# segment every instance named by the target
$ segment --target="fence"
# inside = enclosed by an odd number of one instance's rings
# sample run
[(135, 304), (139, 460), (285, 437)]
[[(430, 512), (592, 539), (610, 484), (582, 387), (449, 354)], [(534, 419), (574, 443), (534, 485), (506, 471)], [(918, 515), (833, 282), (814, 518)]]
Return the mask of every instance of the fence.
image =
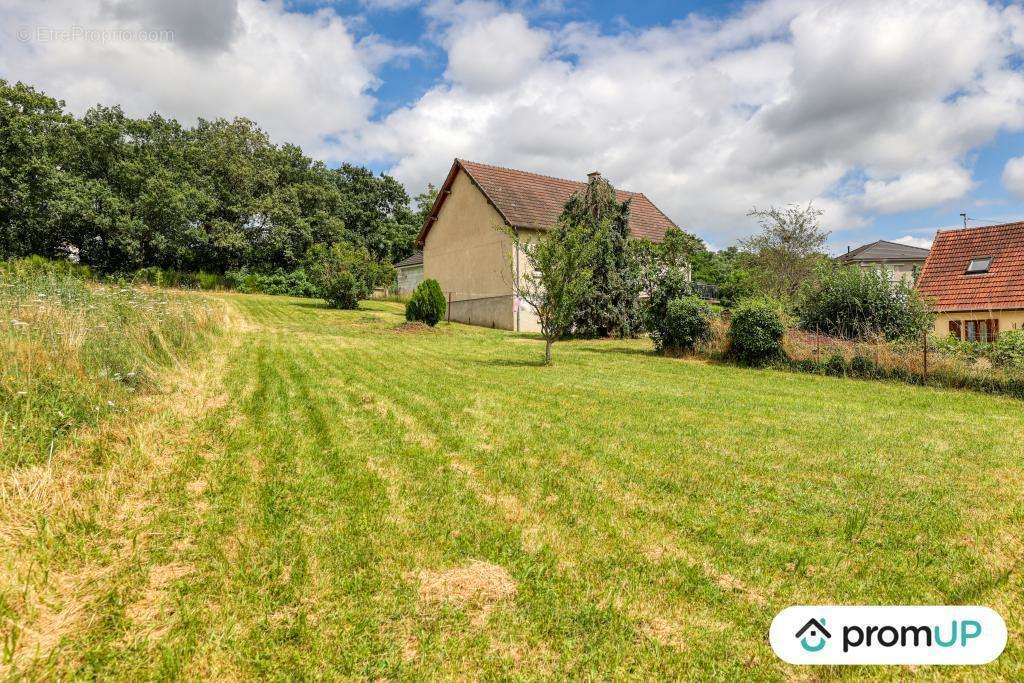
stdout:
[(802, 370), (824, 374), (879, 379), (890, 379), (919, 384), (967, 389), (1024, 398), (1024, 371), (1014, 367), (1000, 367), (993, 364), (987, 345), (967, 345), (964, 349), (926, 334), (911, 340), (891, 342), (881, 340), (851, 341), (805, 331), (790, 330), (785, 337), (785, 349), (791, 363)]
[(696, 282), (691, 282), (690, 285), (694, 294), (703, 299), (710, 301), (718, 301), (719, 297), (719, 287), (716, 285), (708, 283)]

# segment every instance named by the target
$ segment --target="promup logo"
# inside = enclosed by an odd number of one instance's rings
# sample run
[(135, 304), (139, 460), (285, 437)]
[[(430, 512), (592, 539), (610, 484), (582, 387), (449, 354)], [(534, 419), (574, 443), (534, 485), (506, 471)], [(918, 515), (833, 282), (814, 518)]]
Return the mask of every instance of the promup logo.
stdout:
[(919, 607), (818, 606), (814, 607), (791, 607), (780, 612), (772, 622), (769, 636), (772, 647), (780, 659), (795, 664), (985, 664), (999, 656), (1006, 644), (1007, 632), (1004, 620), (991, 609), (977, 606)]
[[(832, 634), (824, 627), (825, 618), (818, 619), (812, 618), (805, 623), (796, 634), (796, 638), (800, 639), (800, 643), (804, 650), (808, 652), (817, 652), (823, 649), (827, 643)], [(814, 643), (813, 645), (808, 642), (809, 638)]]

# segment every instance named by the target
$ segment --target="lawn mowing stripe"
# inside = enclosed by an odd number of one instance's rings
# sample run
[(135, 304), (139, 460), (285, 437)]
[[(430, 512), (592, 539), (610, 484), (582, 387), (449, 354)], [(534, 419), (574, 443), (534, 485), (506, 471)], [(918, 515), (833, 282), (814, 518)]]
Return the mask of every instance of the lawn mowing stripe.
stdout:
[[(387, 373), (381, 371), (386, 368), (374, 369), (369, 373), (375, 377), (390, 377), (387, 386), (395, 391), (395, 395), (391, 397), (391, 401), (398, 402), (403, 398), (408, 398), (410, 394), (406, 391), (406, 387), (401, 386), (399, 381), (395, 381), (394, 375)], [(617, 545), (626, 548), (629, 546), (620, 535), (615, 535), (613, 542), (608, 545), (614, 547)], [(636, 555), (628, 552), (618, 561), (629, 564), (630, 558)], [(362, 359), (357, 363), (351, 363), (356, 367), (365, 368), (369, 365), (367, 360)], [(382, 386), (374, 387), (368, 386), (367, 389), (372, 393), (375, 388), (378, 391), (382, 391), (386, 388)], [(645, 585), (645, 577), (639, 577), (636, 585)], [(447, 420), (442, 411), (438, 411), (442, 414), (441, 421), (443, 422)], [(714, 590), (718, 590), (714, 586), (710, 586)], [(564, 496), (563, 499), (568, 499), (568, 496)], [(406, 425), (407, 429), (412, 427)]]
[[(320, 321), (303, 313), (287, 324), (288, 333), (326, 355), (337, 353), (324, 372), (333, 373), (341, 358), (341, 339), (355, 343), (359, 354), (346, 357), (368, 377), (361, 393), (386, 393), (423, 424), (440, 427), (437, 449), (452, 446), (483, 475), (493, 491), (513, 490), (518, 498), (544, 474), (530, 478), (529, 463), (494, 463), (479, 446), (480, 433), (461, 435), (458, 429), (482, 425), (478, 415), (461, 415), (462, 409), (502, 410), (498, 423), (484, 428), (492, 432), (530, 414), (527, 409), (577, 417), (595, 427), (591, 432), (574, 432), (571, 425), (526, 422), (525, 439), (570, 440), (582, 454), (563, 465), (590, 468), (589, 478), (565, 486), (565, 491), (605, 485), (622, 511), (599, 507), (600, 524), (637, 543), (644, 514), (654, 537), (675, 526), (686, 533), (686, 548), (715, 547), (732, 573), (757, 586), (770, 577), (783, 578), (781, 597), (805, 598), (810, 595), (923, 596), (955, 590), (955, 585), (985, 585), (980, 552), (992, 541), (979, 537), (979, 548), (948, 543), (968, 520), (964, 513), (980, 503), (984, 518), (1006, 518), (984, 494), (992, 489), (987, 479), (970, 470), (990, 471), (1011, 444), (1012, 428), (995, 437), (992, 455), (968, 458), (966, 448), (940, 441), (955, 424), (971, 425), (968, 414), (982, 414), (1020, 428), (1003, 405), (990, 406), (974, 395), (697, 364), (622, 353), (604, 354), (599, 363), (572, 343), (557, 346), (555, 369), (525, 368), (487, 362), (495, 353), (515, 360), (530, 357), (535, 344), (517, 344), (511, 335), (454, 327), (435, 336), (399, 336), (387, 329), (398, 321), (387, 306), (372, 304), (381, 314), (323, 312)], [(674, 456), (658, 450), (659, 441), (676, 435), (691, 448), (687, 468), (700, 464), (694, 440), (703, 435), (713, 449), (697, 475), (715, 483), (710, 489), (689, 471), (673, 474)], [(919, 426), (903, 421), (882, 440), (876, 435), (858, 441), (856, 430), (879, 418), (891, 421), (907, 409), (932, 411), (924, 440)], [(598, 412), (615, 401), (643, 400), (652, 410), (683, 410), (674, 426), (658, 415), (632, 413), (614, 422)], [(702, 488), (707, 490), (703, 513), (696, 517), (679, 498), (679, 491), (692, 491), (696, 505)], [(939, 563), (943, 556), (965, 570), (964, 578), (947, 577), (944, 589)], [(823, 414), (817, 407), (827, 399), (847, 402), (850, 413)], [(924, 446), (925, 461), (901, 450), (900, 438)], [(601, 443), (630, 430), (637, 438), (610, 448)], [(729, 431), (725, 412), (749, 414)], [(627, 583), (641, 578), (638, 568), (618, 569)], [(729, 619), (742, 621), (735, 606), (714, 608)], [(719, 419), (712, 398), (732, 399)], [(798, 412), (780, 421), (773, 402)], [(832, 429), (828, 420), (848, 417), (849, 429)], [(742, 457), (752, 442), (763, 447), (747, 461)], [(738, 639), (735, 651), (751, 653), (751, 642)], [(587, 346), (613, 345), (629, 348), (630, 343), (587, 342)], [(615, 560), (597, 574), (615, 576)], [(796, 569), (783, 572), (778, 565), (791, 558)], [(894, 502), (889, 516), (879, 516), (879, 508)], [(437, 402), (440, 415), (436, 422), (428, 401)], [(417, 364), (387, 358), (402, 353)], [(472, 395), (488, 397), (474, 409)], [(754, 670), (773, 678), (779, 669)], [(515, 447), (499, 457), (518, 458)], [(891, 548), (904, 549), (894, 564)], [(892, 447), (894, 458), (882, 457), (883, 449)], [(852, 547), (854, 554), (831, 564)], [(519, 397), (506, 397), (502, 390), (519, 392)], [(1007, 591), (996, 582), (987, 590)], [(911, 510), (918, 518), (898, 518)], [(768, 383), (770, 391), (754, 394)]]

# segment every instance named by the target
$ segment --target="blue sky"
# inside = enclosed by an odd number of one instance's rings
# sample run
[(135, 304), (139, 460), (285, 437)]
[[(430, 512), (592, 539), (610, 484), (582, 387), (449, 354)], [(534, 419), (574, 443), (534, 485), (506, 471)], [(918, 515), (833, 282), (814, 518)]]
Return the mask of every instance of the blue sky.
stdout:
[[(824, 210), (834, 252), (878, 238), (926, 242), (938, 227), (958, 226), (962, 210), (979, 223), (1024, 218), (1024, 15), (1019, 6), (982, 0), (918, 0), (914, 3), (775, 0), (742, 3), (684, 2), (603, 3), (580, 0), (134, 0), (55, 0), (43, 4), (0, 0), (0, 76), (33, 83), (79, 112), (95, 103), (120, 104), (137, 116), (157, 110), (188, 122), (200, 116), (249, 116), (279, 141), (292, 141), (331, 164), (350, 161), (395, 174), (414, 194), (429, 182), (440, 183), (454, 156), (577, 179), (596, 167), (621, 187), (645, 192), (678, 223), (723, 248), (757, 227), (746, 214), (751, 207), (812, 201)], [(69, 26), (136, 31), (171, 28), (173, 40), (42, 40), (37, 30)]]

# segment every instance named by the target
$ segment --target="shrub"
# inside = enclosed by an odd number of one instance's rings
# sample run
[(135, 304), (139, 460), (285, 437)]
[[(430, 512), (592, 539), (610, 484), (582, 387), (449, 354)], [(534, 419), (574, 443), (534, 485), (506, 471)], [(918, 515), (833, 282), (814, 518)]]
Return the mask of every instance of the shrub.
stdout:
[(1011, 330), (1001, 334), (991, 346), (991, 359), (994, 364), (1000, 367), (1012, 369), (1024, 369), (1024, 330)]
[(671, 301), (688, 297), (692, 294), (692, 289), (684, 271), (678, 268), (668, 268), (653, 285), (644, 310), (644, 324), (658, 348), (661, 348), (659, 337), (666, 318), (668, 314), (668, 306)]
[(146, 284), (157, 287), (207, 290), (226, 289), (232, 286), (228, 278), (214, 273), (181, 271), (173, 269), (167, 269), (156, 266), (150, 266), (136, 270), (132, 273), (114, 278), (130, 285)]
[[(286, 271), (279, 269), (269, 273), (258, 273), (241, 270), (229, 271), (222, 279), (226, 287), (232, 288), (244, 293), (257, 293), (306, 297), (318, 297), (321, 290), (313, 283), (305, 269), (300, 269), (292, 271)], [(205, 274), (200, 273), (200, 279)]]
[(733, 311), (728, 335), (729, 343), (729, 355), (739, 362), (752, 365), (759, 365), (785, 358), (782, 341), (785, 331), (785, 327), (780, 309), (777, 303), (764, 299), (749, 299), (736, 306)]
[(423, 322), (431, 326), (435, 325), (444, 317), (446, 310), (446, 303), (444, 295), (437, 281), (433, 279), (428, 279), (421, 282), (416, 288), (406, 306), (405, 314), (406, 320), (411, 322), (416, 321)]
[(711, 338), (713, 313), (709, 304), (694, 296), (669, 300), (665, 315), (657, 321), (653, 321), (654, 325), (651, 329), (651, 335), (658, 351), (692, 351), (698, 343), (706, 341)]
[(84, 279), (93, 279), (94, 275), (88, 267), (68, 260), (53, 260), (37, 255), (33, 255), (28, 257), (0, 262), (0, 271), (12, 277), (25, 277), (33, 275), (64, 275)]
[(853, 356), (849, 364), (849, 373), (854, 376), (864, 378), (872, 378), (879, 374), (879, 370), (874, 360), (862, 354), (858, 354)]
[(882, 272), (851, 267), (829, 267), (818, 272), (817, 276), (802, 287), (797, 300), (796, 313), (801, 327), (806, 330), (849, 339), (881, 335), (890, 340), (918, 336), (930, 327), (930, 315), (926, 306), (911, 285), (901, 280), (892, 281)]
[(844, 356), (838, 352), (833, 352), (825, 362), (824, 367), (826, 374), (838, 377), (844, 377), (847, 373), (847, 365)]
[(986, 355), (987, 344), (980, 342), (974, 342), (960, 339), (954, 336), (949, 335), (931, 339), (930, 343), (938, 353), (969, 363), (972, 363)]
[(354, 275), (348, 271), (340, 271), (324, 279), (320, 293), (321, 297), (332, 307), (342, 309), (354, 309), (358, 307), (358, 302), (364, 296)]
[(306, 257), (306, 269), (318, 295), (334, 307), (353, 309), (357, 307), (359, 300), (367, 298), (376, 286), (386, 280), (394, 268), (380, 264), (373, 260), (366, 248), (338, 242), (328, 247), (322, 244), (312, 247)]

